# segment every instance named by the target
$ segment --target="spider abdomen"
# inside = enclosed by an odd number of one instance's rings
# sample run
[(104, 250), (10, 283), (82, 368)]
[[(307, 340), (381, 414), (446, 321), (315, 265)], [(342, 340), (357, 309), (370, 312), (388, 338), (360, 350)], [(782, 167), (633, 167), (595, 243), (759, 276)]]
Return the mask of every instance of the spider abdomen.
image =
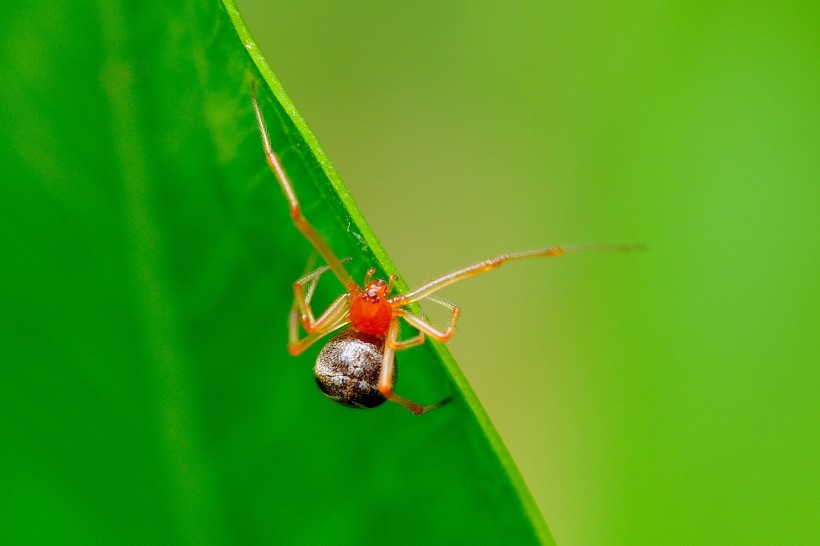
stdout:
[[(355, 408), (372, 408), (382, 404), (385, 400), (378, 387), (379, 379), (384, 357), (384, 338), (351, 329), (346, 329), (331, 339), (319, 354), (314, 370), (317, 384), (324, 394), (333, 400), (343, 405)], [(397, 369), (394, 362), (391, 384), (395, 382)]]

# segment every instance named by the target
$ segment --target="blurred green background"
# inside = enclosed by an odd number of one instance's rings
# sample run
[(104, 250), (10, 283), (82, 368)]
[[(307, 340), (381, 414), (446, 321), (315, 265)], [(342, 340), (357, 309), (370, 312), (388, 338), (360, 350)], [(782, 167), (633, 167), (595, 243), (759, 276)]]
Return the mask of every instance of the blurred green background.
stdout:
[(652, 248), (647, 254), (574, 256), (545, 263), (517, 264), (451, 289), (443, 295), (466, 310), (451, 348), (513, 454), (559, 544), (807, 544), (820, 542), (819, 412), (820, 310), (820, 23), (815, 2), (518, 3), (474, 2), (325, 2), (315, 3), (242, 0), (238, 3), (259, 44), (408, 283), (414, 286), (442, 272), (501, 252), (563, 242), (644, 241)]
[[(520, 466), (559, 544), (808, 544), (820, 542), (818, 414), (820, 175), (820, 27), (813, 3), (784, 6), (721, 2), (652, 5), (437, 3), (385, 7), (379, 4), (241, 4), (265, 54), (410, 285), (503, 251), (576, 241), (644, 241), (649, 253), (588, 255), (511, 265), (443, 292), (466, 310), (451, 346)], [(419, 421), (391, 407), (360, 414), (327, 402), (313, 385), (304, 362), (285, 354), (284, 314), (309, 248), (293, 229), (261, 155), (248, 97), (248, 81), (259, 77), (218, 1), (177, 0), (161, 3), (40, 1), (5, 5), (0, 35), (0, 528), (0, 544), (215, 543), (354, 544), (410, 537), (420, 543), (527, 542), (536, 537), (482, 432), (461, 399)], [(311, 217), (340, 253), (363, 253), (316, 159), (267, 90), (259, 87), (270, 127)], [(421, 401), (435, 401), (452, 387), (428, 345), (402, 355), (401, 389)], [(316, 297), (333, 297), (332, 281)]]

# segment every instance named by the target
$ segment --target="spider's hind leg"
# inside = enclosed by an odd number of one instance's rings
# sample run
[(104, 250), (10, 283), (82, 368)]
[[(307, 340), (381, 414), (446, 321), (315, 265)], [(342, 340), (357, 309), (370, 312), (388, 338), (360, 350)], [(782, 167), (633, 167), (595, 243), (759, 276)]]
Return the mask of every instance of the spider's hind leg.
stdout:
[[(400, 396), (394, 392), (393, 371), (395, 364), (395, 349), (397, 345), (404, 349), (408, 347), (397, 341), (399, 329), (399, 324), (398, 317), (394, 317), (391, 321), (388, 331), (384, 349), (384, 356), (378, 386), (380, 393), (388, 400), (400, 405), (412, 413), (418, 415), (437, 408), (449, 402), (450, 397), (435, 404), (425, 406), (409, 400)], [(415, 342), (421, 335), (423, 340), (423, 334), (406, 341)]]

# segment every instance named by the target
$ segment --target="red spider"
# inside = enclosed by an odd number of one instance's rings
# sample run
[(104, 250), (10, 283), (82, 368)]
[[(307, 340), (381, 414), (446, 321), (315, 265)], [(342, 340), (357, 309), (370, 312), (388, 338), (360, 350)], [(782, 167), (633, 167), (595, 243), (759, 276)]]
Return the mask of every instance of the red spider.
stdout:
[[(372, 278), (377, 270), (372, 268), (367, 271), (362, 286), (355, 282), (339, 259), (303, 215), (293, 187), (280, 160), (272, 148), (268, 132), (252, 85), (252, 101), (268, 164), (274, 173), (288, 201), (293, 222), (327, 264), (303, 276), (293, 284), (295, 300), (290, 314), (288, 351), (293, 355), (298, 355), (324, 336), (344, 326), (349, 326), (328, 342), (320, 353), (314, 370), (317, 382), (323, 392), (338, 403), (353, 407), (374, 407), (387, 400), (397, 403), (417, 415), (438, 407), (448, 400), (425, 406), (403, 398), (394, 392), (396, 369), (394, 352), (423, 344), (427, 336), (443, 343), (451, 339), (461, 308), (431, 296), (436, 292), (458, 281), (495, 269), (508, 261), (532, 258), (555, 257), (571, 252), (595, 250), (630, 251), (640, 249), (643, 245), (605, 244), (590, 244), (557, 246), (500, 255), (443, 275), (408, 293), (391, 295), (397, 275), (391, 274), (387, 281)], [(321, 315), (315, 317), (310, 304), (318, 278), (330, 269), (346, 289)], [(446, 327), (439, 329), (420, 316), (407, 309), (406, 305), (426, 298), (449, 308), (452, 314)], [(398, 340), (400, 318), (419, 332), (407, 340)], [(299, 324), (308, 334), (300, 338)]]

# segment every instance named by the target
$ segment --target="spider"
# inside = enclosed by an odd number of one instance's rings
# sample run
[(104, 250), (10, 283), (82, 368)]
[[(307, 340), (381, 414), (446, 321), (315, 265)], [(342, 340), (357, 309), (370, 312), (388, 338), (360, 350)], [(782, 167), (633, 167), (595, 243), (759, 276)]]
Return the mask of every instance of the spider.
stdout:
[[(289, 331), (288, 352), (295, 357), (325, 336), (341, 328), (347, 327), (330, 340), (320, 352), (314, 370), (318, 387), (331, 399), (346, 406), (364, 408), (376, 407), (388, 399), (417, 415), (439, 407), (450, 399), (430, 405), (422, 405), (395, 394), (396, 371), (395, 352), (423, 344), (428, 337), (442, 343), (448, 342), (454, 331), (462, 309), (432, 295), (440, 290), (456, 282), (493, 270), (510, 261), (537, 258), (557, 257), (568, 253), (596, 250), (632, 251), (643, 245), (613, 244), (580, 244), (549, 247), (500, 255), (445, 274), (407, 293), (391, 295), (398, 276), (392, 273), (386, 280), (374, 278), (377, 270), (369, 268), (360, 287), (343, 266), (348, 259), (339, 259), (302, 213), (295, 191), (279, 158), (272, 148), (269, 135), (257, 98), (254, 81), (251, 85), (251, 98), (266, 158), (288, 202), (292, 221), (327, 264), (304, 275), (293, 284), (294, 302), (289, 315)], [(338, 296), (317, 318), (311, 307), (311, 299), (320, 276), (330, 270), (345, 288), (345, 292)], [(450, 309), (450, 319), (443, 329), (429, 323), (424, 316), (415, 313), (406, 306), (425, 298)], [(415, 336), (402, 340), (398, 339), (401, 319), (418, 332)], [(300, 338), (300, 325), (307, 334)]]

